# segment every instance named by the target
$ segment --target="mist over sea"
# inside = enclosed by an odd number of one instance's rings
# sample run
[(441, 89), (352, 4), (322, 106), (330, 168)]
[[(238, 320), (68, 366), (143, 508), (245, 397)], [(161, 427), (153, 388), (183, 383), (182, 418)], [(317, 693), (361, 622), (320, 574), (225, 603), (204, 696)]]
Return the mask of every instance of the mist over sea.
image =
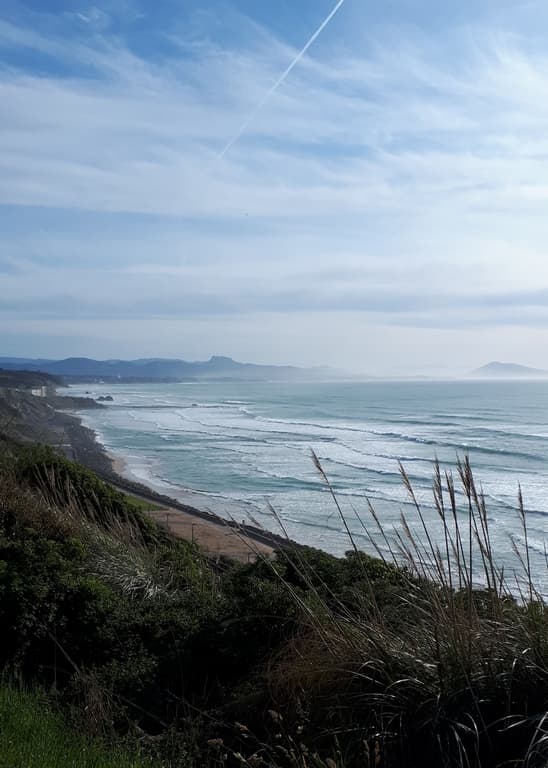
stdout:
[[(83, 419), (110, 451), (126, 461), (128, 474), (156, 489), (217, 514), (242, 519), (250, 515), (268, 529), (280, 531), (267, 506), (272, 504), (292, 538), (339, 555), (351, 547), (336, 509), (310, 458), (311, 448), (316, 452), (333, 486), (360, 548), (372, 552), (363, 524), (375, 532), (366, 506), (369, 498), (388, 532), (401, 529), (400, 514), (405, 511), (418, 537), (424, 536), (412, 509), (397, 466), (402, 461), (422, 504), (431, 534), (441, 542), (441, 530), (431, 494), (432, 463), (437, 456), (443, 469), (456, 471), (456, 458), (468, 455), (486, 497), (494, 549), (507, 570), (516, 567), (510, 537), (519, 544), (524, 539), (517, 511), (518, 483), (522, 486), (529, 531), (533, 572), (539, 585), (546, 585), (545, 531), (548, 518), (548, 383), (540, 381), (389, 382), (317, 383), (208, 382), (165, 384), (123, 384), (81, 385), (70, 387), (71, 394), (113, 395), (114, 401), (103, 410), (83, 412)], [(463, 496), (458, 499), (465, 511)]]

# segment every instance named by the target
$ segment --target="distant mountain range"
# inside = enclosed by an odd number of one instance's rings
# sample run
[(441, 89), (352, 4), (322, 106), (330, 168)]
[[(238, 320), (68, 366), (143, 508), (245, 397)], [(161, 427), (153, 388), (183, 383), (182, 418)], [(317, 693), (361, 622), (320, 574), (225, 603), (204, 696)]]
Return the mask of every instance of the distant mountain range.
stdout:
[(337, 373), (327, 368), (316, 368), (308, 369), (289, 366), (271, 366), (237, 362), (229, 357), (213, 356), (208, 361), (191, 362), (175, 359), (163, 359), (159, 358), (130, 360), (97, 360), (86, 358), (70, 358), (59, 360), (0, 357), (0, 369), (38, 371), (58, 376), (74, 381), (95, 381), (99, 379), (106, 381), (123, 380), (153, 381), (158, 380), (168, 381), (222, 379), (249, 380), (314, 380), (337, 377)]
[(473, 371), (472, 375), (476, 377), (491, 378), (515, 378), (548, 377), (548, 371), (512, 363), (506, 363), (493, 361)]

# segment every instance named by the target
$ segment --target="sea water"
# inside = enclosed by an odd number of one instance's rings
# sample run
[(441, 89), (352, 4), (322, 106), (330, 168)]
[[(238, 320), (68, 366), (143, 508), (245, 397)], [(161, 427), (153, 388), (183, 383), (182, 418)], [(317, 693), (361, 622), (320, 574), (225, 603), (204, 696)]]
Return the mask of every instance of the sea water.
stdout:
[[(456, 460), (469, 456), (477, 481), (486, 499), (493, 546), (508, 575), (517, 565), (511, 544), (523, 545), (524, 534), (517, 509), (518, 489), (521, 485), (527, 516), (531, 560), (536, 581), (542, 588), (548, 583), (544, 543), (548, 509), (548, 381), (402, 381), (326, 383), (216, 382), (78, 385), (70, 388), (70, 394), (112, 395), (114, 401), (101, 410), (84, 412), (82, 416), (108, 450), (126, 461), (126, 473), (162, 492), (222, 516), (257, 521), (264, 527), (279, 531), (280, 522), (291, 538), (339, 555), (352, 546), (328, 487), (313, 464), (310, 451), (315, 451), (337, 497), (356, 545), (371, 553), (370, 534), (384, 548), (368, 509), (368, 501), (373, 505), (387, 535), (398, 536), (403, 511), (417, 539), (424, 540), (424, 532), (400, 476), (399, 462), (406, 468), (434, 542), (442, 543), (443, 537), (431, 490), (434, 459), (439, 460), (442, 470), (455, 471)], [(464, 496), (456, 495), (463, 513), (467, 512)]]

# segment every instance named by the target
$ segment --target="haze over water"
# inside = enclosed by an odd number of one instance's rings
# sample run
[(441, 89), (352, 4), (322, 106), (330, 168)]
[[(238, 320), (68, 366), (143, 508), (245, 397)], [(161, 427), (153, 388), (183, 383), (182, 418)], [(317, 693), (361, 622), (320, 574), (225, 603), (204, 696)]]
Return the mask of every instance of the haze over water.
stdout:
[[(520, 482), (528, 515), (532, 560), (537, 581), (545, 581), (544, 533), (548, 514), (548, 385), (544, 382), (392, 382), (292, 384), (225, 382), (93, 385), (93, 395), (112, 394), (115, 400), (105, 410), (86, 412), (83, 418), (109, 450), (125, 460), (130, 474), (155, 488), (200, 507), (240, 519), (249, 513), (267, 528), (278, 528), (266, 506), (272, 503), (292, 538), (339, 555), (351, 547), (335, 508), (311, 460), (311, 448), (317, 453), (348, 517), (358, 545), (370, 551), (371, 547), (354, 511), (372, 528), (365, 497), (371, 500), (387, 532), (400, 527), (400, 511), (409, 512), (413, 530), (422, 535), (397, 469), (399, 460), (405, 466), (435, 538), (441, 534), (431, 494), (432, 462), (437, 456), (443, 469), (455, 469), (456, 459), (469, 454), (477, 481), (485, 492), (496, 552), (508, 569), (514, 566), (510, 535), (522, 542), (522, 532), (516, 509)], [(70, 388), (74, 394), (90, 390), (90, 384)]]

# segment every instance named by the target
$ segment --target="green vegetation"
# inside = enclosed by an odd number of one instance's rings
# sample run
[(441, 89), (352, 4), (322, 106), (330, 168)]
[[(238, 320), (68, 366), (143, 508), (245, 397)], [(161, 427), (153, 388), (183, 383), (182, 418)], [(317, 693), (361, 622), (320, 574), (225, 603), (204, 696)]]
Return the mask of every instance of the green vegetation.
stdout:
[(164, 508), (146, 499), (138, 497), (132, 494), (125, 493), (125, 496), (129, 503), (130, 503), (135, 507), (145, 512), (158, 511)]
[(0, 367), (0, 388), (33, 389), (31, 388), (46, 387), (53, 392), (56, 386), (63, 385), (64, 381), (60, 377), (38, 371), (18, 370), (5, 370)]
[(0, 684), (0, 768), (137, 768), (154, 767), (151, 761), (129, 756), (119, 749), (110, 747), (76, 733), (65, 723), (59, 715), (53, 712), (45, 696), (21, 691), (7, 684)]
[[(176, 540), (149, 520), (138, 502), (99, 480), (96, 475), (44, 448), (23, 448), (4, 442), (0, 477), (0, 666), (15, 678), (48, 691), (74, 727), (92, 737), (132, 743), (166, 768), (242, 766), (281, 768), (386, 768), (443, 766), (544, 766), (548, 757), (548, 612), (528, 573), (527, 544), (523, 553), (522, 599), (516, 599), (491, 555), (488, 514), (467, 462), (460, 464), (456, 480), (435, 469), (433, 495), (446, 536), (443, 551), (432, 545), (419, 503), (414, 510), (423, 529), (419, 540), (404, 519), (399, 542), (372, 558), (353, 548), (343, 559), (297, 545), (280, 549), (273, 561), (259, 558), (248, 564), (209, 561), (193, 544)], [(382, 526), (372, 511), (371, 523), (382, 541)], [(478, 576), (485, 582), (482, 590), (473, 585)], [(459, 482), (462, 504), (454, 489)]]

